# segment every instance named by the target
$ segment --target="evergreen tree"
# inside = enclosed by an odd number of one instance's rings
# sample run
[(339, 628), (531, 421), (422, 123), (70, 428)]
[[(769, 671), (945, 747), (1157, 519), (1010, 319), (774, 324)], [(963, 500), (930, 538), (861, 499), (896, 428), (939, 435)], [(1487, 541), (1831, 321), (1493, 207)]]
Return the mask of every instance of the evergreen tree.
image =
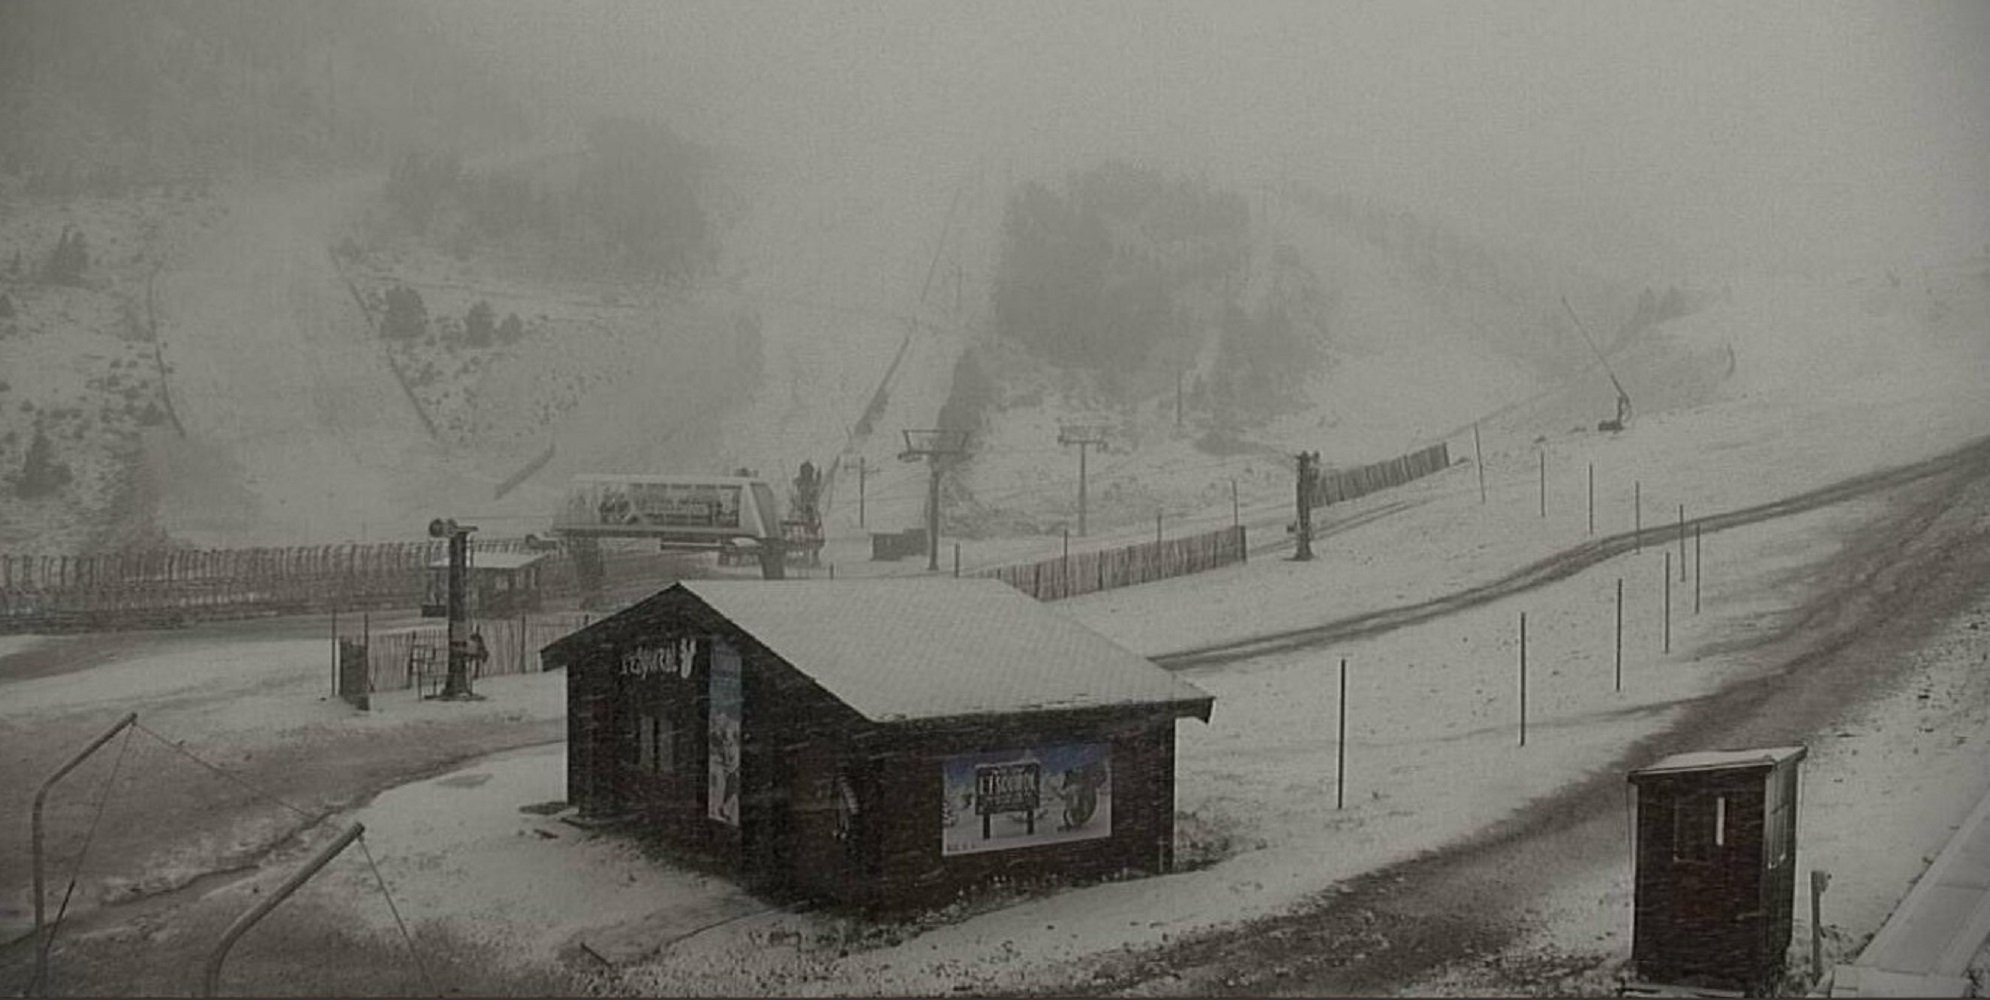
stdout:
[(464, 339), (470, 347), (485, 347), (491, 344), (495, 330), (494, 312), (487, 301), (479, 300), (467, 311), (464, 322)]
[(397, 285), (386, 293), (386, 311), (382, 323), (382, 332), (384, 336), (397, 339), (415, 339), (427, 331), (428, 317), (424, 303), (418, 291), (403, 285)]
[(22, 499), (32, 499), (53, 493), (71, 479), (71, 472), (67, 465), (54, 460), (53, 446), (42, 426), (37, 422), (35, 436), (27, 451), (20, 475), (16, 482), (16, 493)]

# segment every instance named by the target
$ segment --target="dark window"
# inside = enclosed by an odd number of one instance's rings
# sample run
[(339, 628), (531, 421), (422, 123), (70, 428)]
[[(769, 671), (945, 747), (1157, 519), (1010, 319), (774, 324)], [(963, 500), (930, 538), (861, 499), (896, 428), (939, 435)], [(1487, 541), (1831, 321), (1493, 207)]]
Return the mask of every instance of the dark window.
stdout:
[(669, 773), (675, 769), (676, 757), (675, 732), (668, 718), (657, 708), (638, 710), (634, 717), (636, 761), (636, 770), (646, 773)]
[(1712, 858), (1716, 848), (1726, 846), (1726, 797), (1701, 793), (1683, 796), (1674, 803), (1672, 856), (1674, 860), (1706, 861)]

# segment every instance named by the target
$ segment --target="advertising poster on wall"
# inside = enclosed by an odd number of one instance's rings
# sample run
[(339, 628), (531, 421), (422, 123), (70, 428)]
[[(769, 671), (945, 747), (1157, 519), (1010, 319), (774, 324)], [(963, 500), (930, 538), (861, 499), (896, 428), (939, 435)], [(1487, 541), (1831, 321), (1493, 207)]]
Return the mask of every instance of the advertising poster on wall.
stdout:
[(1100, 743), (1046, 746), (948, 757), (943, 763), (945, 795), (942, 823), (942, 855), (956, 855), (1103, 838), (1111, 836), (1110, 744)]
[(738, 653), (723, 640), (715, 638), (712, 642), (709, 682), (709, 723), (708, 814), (710, 818), (737, 827), (740, 823), (740, 742), (742, 711), (741, 667)]

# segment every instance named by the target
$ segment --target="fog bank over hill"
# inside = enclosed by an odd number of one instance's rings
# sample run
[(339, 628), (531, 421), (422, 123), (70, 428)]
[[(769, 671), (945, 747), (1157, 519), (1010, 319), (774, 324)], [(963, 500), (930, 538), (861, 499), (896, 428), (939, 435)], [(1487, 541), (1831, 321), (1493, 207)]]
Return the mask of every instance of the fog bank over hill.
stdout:
[(1483, 8), (1441, 4), (908, 4), (737, 5), (709, 3), (532, 5), (482, 5), (460, 27), (477, 50), (508, 53), (543, 101), (618, 103), (671, 115), (700, 139), (800, 157), (921, 158), (939, 165), (997, 155), (1025, 175), (1075, 168), (1112, 155), (1252, 177), (1297, 177), (1448, 214), (1478, 228), (1483, 239), (1556, 248), (1562, 256), (1632, 271), (1705, 278), (1736, 269), (1895, 264), (1951, 259), (1979, 250), (1990, 227), (1990, 197), (1976, 167), (1990, 158), (1990, 12), (1981, 4), (1749, 6), (1533, 3)]

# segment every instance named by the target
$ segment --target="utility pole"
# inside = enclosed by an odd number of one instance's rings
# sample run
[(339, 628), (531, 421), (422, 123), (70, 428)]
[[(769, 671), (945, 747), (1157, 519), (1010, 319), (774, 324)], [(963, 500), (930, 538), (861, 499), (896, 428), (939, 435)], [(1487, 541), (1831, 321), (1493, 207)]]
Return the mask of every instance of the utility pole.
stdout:
[(1104, 428), (1096, 425), (1067, 425), (1060, 427), (1058, 441), (1060, 445), (1078, 445), (1080, 454), (1078, 504), (1078, 536), (1085, 537), (1087, 533), (1087, 456), (1089, 448), (1095, 446), (1105, 449)]
[(474, 697), (467, 667), (468, 640), (464, 633), (466, 622), (466, 586), (469, 534), (477, 530), (475, 526), (461, 525), (451, 519), (436, 519), (429, 522), (429, 536), (448, 539), (448, 566), (446, 607), (447, 621), (447, 672), (444, 689), (439, 697), (446, 700), (467, 700)]
[(1319, 456), (1317, 452), (1302, 452), (1298, 454), (1298, 470), (1296, 490), (1297, 516), (1297, 547), (1294, 558), (1298, 561), (1309, 561), (1313, 559), (1311, 531), (1311, 516), (1313, 489), (1318, 473)]
[(940, 518), (940, 481), (943, 460), (965, 454), (968, 435), (965, 431), (939, 429), (907, 430), (902, 431), (907, 446), (898, 457), (904, 461), (926, 460), (929, 468), (929, 489), (927, 519), (929, 559), (928, 571), (938, 571)]

